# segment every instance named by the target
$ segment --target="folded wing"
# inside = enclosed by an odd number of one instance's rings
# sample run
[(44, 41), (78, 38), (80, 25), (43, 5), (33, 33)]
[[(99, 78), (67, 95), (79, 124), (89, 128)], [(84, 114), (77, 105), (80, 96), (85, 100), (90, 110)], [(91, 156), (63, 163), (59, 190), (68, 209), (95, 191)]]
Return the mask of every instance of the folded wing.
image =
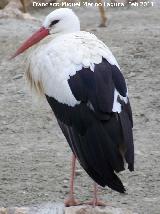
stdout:
[(94, 71), (89, 68), (83, 68), (77, 72), (68, 79), (68, 84), (75, 98), (79, 103), (74, 106), (70, 106), (64, 103), (59, 102), (53, 97), (46, 95), (48, 101), (69, 144), (73, 152), (76, 156), (82, 166), (92, 179), (102, 186), (106, 186), (106, 185), (115, 190), (122, 193), (126, 190), (115, 172), (119, 172), (124, 170), (124, 162), (127, 161), (129, 170), (134, 170), (134, 151), (132, 131), (133, 122), (132, 121), (132, 114), (127, 94), (127, 89), (124, 78), (119, 69), (116, 65), (111, 65), (107, 60), (103, 58), (101, 63), (95, 64)]

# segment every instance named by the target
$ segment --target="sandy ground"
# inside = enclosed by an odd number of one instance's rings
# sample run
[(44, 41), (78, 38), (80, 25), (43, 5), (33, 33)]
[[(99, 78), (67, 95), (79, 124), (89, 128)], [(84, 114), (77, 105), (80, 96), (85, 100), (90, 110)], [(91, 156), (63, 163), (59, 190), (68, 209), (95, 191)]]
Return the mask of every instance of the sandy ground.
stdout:
[[(12, 54), (22, 41), (27, 37), (39, 26), (39, 22), (15, 20), (6, 20), (0, 19), (0, 58), (1, 62), (0, 67), (0, 206), (16, 206), (38, 204), (47, 202), (62, 201), (66, 197), (68, 190), (68, 186), (71, 154), (70, 149), (67, 144), (47, 103), (43, 100), (37, 101), (26, 88), (23, 77), (24, 69), (23, 56), (9, 62), (8, 57)], [(126, 195), (119, 194), (107, 188), (103, 189), (101, 195), (102, 199), (109, 202), (118, 207), (127, 207), (141, 214), (160, 214), (160, 141), (159, 143), (160, 133), (159, 129), (160, 115), (159, 113), (160, 105), (159, 99), (160, 95), (160, 62), (159, 58), (160, 40), (160, 12), (158, 8), (133, 9), (113, 9), (109, 11), (109, 24), (107, 28), (98, 28), (99, 18), (98, 10), (94, 9), (82, 9), (77, 9), (77, 13), (80, 17), (83, 29), (94, 33), (110, 47), (117, 59), (127, 80), (128, 84), (134, 119), (134, 132), (136, 160), (134, 173), (125, 172), (120, 175), (128, 191)], [(79, 166), (76, 181), (76, 188), (77, 197), (82, 201), (91, 198), (92, 192), (92, 182)], [(42, 18), (52, 9), (36, 10), (35, 16)]]

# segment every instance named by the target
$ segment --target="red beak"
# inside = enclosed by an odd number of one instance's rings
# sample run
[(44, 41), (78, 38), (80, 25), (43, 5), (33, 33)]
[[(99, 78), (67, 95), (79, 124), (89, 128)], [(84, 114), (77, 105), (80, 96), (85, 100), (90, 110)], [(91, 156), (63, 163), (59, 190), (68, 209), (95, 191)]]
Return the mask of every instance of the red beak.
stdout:
[(49, 30), (43, 27), (41, 27), (38, 31), (34, 33), (31, 37), (24, 42), (11, 58), (11, 59), (22, 53), (27, 49), (37, 43), (41, 40), (48, 35), (49, 35)]

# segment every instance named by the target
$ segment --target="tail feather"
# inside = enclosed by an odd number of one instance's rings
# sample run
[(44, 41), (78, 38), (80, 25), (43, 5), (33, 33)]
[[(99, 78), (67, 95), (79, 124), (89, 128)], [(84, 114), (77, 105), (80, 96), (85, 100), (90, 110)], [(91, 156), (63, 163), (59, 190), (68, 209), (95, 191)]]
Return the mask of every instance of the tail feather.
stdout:
[(125, 189), (121, 181), (115, 173), (114, 171), (118, 172), (124, 170), (124, 164), (123, 159), (119, 151), (119, 144), (122, 139), (122, 134), (120, 130), (121, 129), (120, 124), (116, 118), (114, 114), (110, 119), (110, 120), (102, 122), (95, 119), (94, 123), (89, 126), (84, 134), (84, 135), (79, 134), (75, 128), (67, 126), (61, 122), (58, 121), (61, 128), (73, 152), (76, 156), (82, 166), (91, 178), (97, 183), (101, 186), (106, 186), (106, 185), (112, 189), (117, 191), (121, 193), (125, 193)]

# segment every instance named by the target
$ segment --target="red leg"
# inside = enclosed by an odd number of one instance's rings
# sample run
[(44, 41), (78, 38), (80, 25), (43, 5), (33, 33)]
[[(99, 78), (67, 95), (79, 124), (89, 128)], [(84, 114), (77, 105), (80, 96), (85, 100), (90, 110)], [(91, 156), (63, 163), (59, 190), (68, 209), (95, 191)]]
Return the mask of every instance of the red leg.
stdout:
[(92, 207), (101, 206), (105, 206), (107, 205), (99, 200), (98, 199), (97, 194), (97, 190), (98, 188), (96, 183), (94, 182), (93, 198), (93, 200), (89, 202), (86, 203), (86, 204), (94, 206)]
[(94, 192), (93, 203), (93, 207), (95, 207), (97, 202), (97, 185), (94, 181)]
[(72, 168), (70, 182), (70, 189), (69, 196), (65, 201), (65, 206), (75, 206), (79, 204), (75, 199), (74, 194), (74, 182), (75, 174), (76, 162), (76, 158), (74, 154), (72, 156)]

